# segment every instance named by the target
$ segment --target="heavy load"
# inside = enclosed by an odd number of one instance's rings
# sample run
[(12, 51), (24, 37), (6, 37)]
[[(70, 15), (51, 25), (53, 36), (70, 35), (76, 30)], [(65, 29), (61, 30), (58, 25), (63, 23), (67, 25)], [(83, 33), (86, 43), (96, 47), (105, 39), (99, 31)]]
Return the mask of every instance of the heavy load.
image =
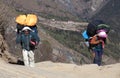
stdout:
[(100, 30), (104, 30), (107, 34), (109, 32), (110, 28), (110, 26), (106, 24), (101, 20), (95, 20), (91, 22), (90, 22), (87, 27), (87, 35), (90, 37), (94, 36), (96, 34), (98, 34), (96, 33)]
[(107, 32), (108, 34), (110, 30), (110, 26), (106, 24), (101, 20), (95, 20), (91, 22), (90, 22), (87, 27), (87, 29), (83, 31), (82, 35), (85, 40), (85, 43), (89, 49), (89, 50), (93, 47), (97, 45), (90, 44), (90, 42), (94, 35), (98, 34), (98, 35), (102, 37), (100, 38), (102, 38), (104, 42), (106, 42)]
[(33, 26), (36, 25), (37, 21), (37, 16), (33, 14), (27, 14), (27, 19), (26, 17), (25, 25), (29, 26)]
[(18, 24), (25, 26), (35, 26), (37, 22), (37, 20), (38, 20), (36, 15), (34, 14), (29, 14), (25, 15), (21, 15), (17, 16), (16, 21)]
[(26, 17), (26, 15), (21, 15), (17, 16), (15, 21), (19, 24), (24, 25), (25, 25)]

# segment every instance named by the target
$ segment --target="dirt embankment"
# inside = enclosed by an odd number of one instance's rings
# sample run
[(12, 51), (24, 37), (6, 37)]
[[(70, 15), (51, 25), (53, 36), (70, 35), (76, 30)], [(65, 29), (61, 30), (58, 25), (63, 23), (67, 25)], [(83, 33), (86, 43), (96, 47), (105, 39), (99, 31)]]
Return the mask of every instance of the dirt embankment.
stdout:
[(80, 66), (73, 64), (56, 63), (49, 62), (45, 62), (37, 63), (35, 68), (31, 68), (23, 66), (8, 64), (0, 60), (0, 77), (3, 78), (120, 78), (120, 66), (119, 62), (118, 64), (103, 66), (98, 66), (93, 64), (89, 65), (84, 65)]

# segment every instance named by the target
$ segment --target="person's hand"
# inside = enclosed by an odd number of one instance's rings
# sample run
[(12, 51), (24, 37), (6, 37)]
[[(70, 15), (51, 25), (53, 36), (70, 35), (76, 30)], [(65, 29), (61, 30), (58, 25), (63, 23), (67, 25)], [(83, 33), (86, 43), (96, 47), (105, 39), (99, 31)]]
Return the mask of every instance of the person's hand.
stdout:
[(35, 45), (37, 44), (33, 41), (30, 41), (31, 44)]

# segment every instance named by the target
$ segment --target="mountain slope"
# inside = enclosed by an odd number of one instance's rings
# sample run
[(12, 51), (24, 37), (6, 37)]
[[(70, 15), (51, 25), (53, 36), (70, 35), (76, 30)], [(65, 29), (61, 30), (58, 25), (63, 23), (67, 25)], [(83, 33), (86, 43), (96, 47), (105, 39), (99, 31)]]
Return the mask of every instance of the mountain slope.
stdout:
[(27, 12), (38, 13), (40, 15), (41, 15), (48, 18), (52, 18), (64, 20), (79, 20), (83, 21), (80, 19), (88, 18), (90, 17), (101, 9), (101, 7), (105, 5), (109, 0), (33, 0), (35, 1), (31, 0), (23, 0), (25, 1), (17, 0), (4, 0), (4, 2), (8, 4), (14, 6), (17, 11), (24, 12), (29, 13)]
[[(38, 22), (38, 27), (39, 35), (41, 39), (41, 41), (42, 43), (37, 46), (35, 52), (35, 61), (38, 62), (44, 61), (46, 60), (50, 60), (56, 62), (75, 63), (78, 64), (82, 63), (81, 64), (89, 63), (91, 62), (88, 58), (81, 54), (69, 48), (68, 48), (61, 44), (56, 40), (49, 35), (42, 29), (40, 24)], [(9, 52), (16, 57), (16, 60), (14, 61), (18, 60), (22, 61), (22, 56), (21, 49), (20, 45), (16, 44), (15, 39), (16, 41), (16, 30), (15, 32), (16, 26), (15, 19), (14, 19), (19, 13), (15, 11), (15, 8), (10, 7), (12, 6), (5, 5), (1, 0), (1, 2), (0, 6), (4, 8), (0, 11), (2, 17), (1, 18), (1, 22), (0, 27), (2, 31), (0, 31), (0, 32), (4, 34), (2, 34), (4, 41), (8, 44), (5, 44), (9, 47), (5, 48), (7, 47), (0, 47), (1, 51), (0, 54), (3, 54), (2, 58), (3, 56), (4, 58), (5, 53), (4, 52), (3, 53), (4, 49), (8, 51), (6, 52)], [(7, 60), (11, 61), (11, 58), (7, 58)], [(2, 23), (5, 22), (5, 24)], [(40, 18), (39, 20), (41, 20)], [(3, 42), (2, 43), (3, 45)]]
[[(54, 20), (47, 20), (43, 21), (40, 19), (39, 18), (40, 22), (38, 23), (39, 36), (41, 37), (42, 44), (39, 44), (39, 45), (35, 51), (36, 59), (35, 57), (36, 62), (44, 61), (47, 60), (51, 60), (55, 62), (59, 62), (74, 63), (79, 64), (92, 63), (90, 56), (90, 52), (87, 51), (87, 47), (85, 51), (83, 46), (81, 46), (81, 42), (83, 44), (82, 38), (80, 34), (82, 32), (81, 30), (84, 29), (84, 26), (81, 27), (74, 22), (69, 21), (67, 22), (57, 21), (53, 19), (55, 17), (50, 17)], [(3, 13), (4, 17), (5, 24), (4, 26), (1, 22), (1, 27), (3, 35), (3, 36), (8, 44), (9, 48), (9, 52), (15, 55), (16, 57), (21, 59), (22, 57), (20, 45), (16, 45), (15, 40), (16, 34), (15, 30), (16, 26), (15, 20), (12, 18), (15, 18), (17, 14), (22, 14), (23, 12), (28, 13), (34, 13), (43, 16), (43, 17), (48, 16), (52, 14), (56, 16), (60, 16), (57, 18), (63, 17), (67, 17), (66, 13), (69, 16), (76, 16), (77, 14), (77, 12), (83, 15), (84, 16), (83, 10), (87, 8), (87, 9), (92, 7), (94, 5), (95, 8), (93, 9), (101, 8), (102, 6), (102, 1), (104, 1), (104, 0), (100, 0), (96, 2), (96, 0), (79, 0), (81, 1), (74, 0), (76, 1), (68, 0), (47, 0), (49, 1), (41, 0), (24, 0), (22, 3), (21, 0), (0, 0), (6, 2), (3, 4), (1, 4), (1, 7), (6, 7), (1, 10), (1, 16)], [(119, 26), (118, 28), (119, 23), (114, 21), (117, 19), (112, 22), (108, 21), (107, 23), (110, 23), (113, 29), (111, 33), (110, 31), (110, 41), (106, 47), (105, 50), (105, 55), (108, 55), (102, 60), (105, 60), (105, 64), (115, 63), (120, 61), (120, 56), (119, 58), (120, 53), (119, 44), (119, 33), (117, 33), (118, 39), (112, 38), (112, 36), (115, 36), (116, 38), (116, 31), (119, 32)], [(57, 34), (57, 36), (59, 39), (58, 41), (51, 37), (45, 30), (40, 27), (43, 25), (39, 24), (40, 23), (47, 23), (48, 27), (51, 25), (51, 29), (55, 35)], [(108, 12), (105, 16), (103, 15), (104, 13), (100, 16), (105, 18), (102, 18), (105, 20), (112, 15), (112, 10), (107, 8), (109, 8), (111, 6), (112, 2), (109, 2), (108, 5), (106, 5), (107, 10), (102, 11), (101, 13), (104, 12), (108, 11), (109, 13)], [(71, 27), (71, 30), (77, 29), (81, 29), (79, 35), (77, 32), (72, 32), (68, 30), (69, 31), (63, 31), (66, 29), (70, 29)], [(116, 5), (113, 6), (115, 6), (114, 9), (117, 10), (116, 6), (119, 7), (119, 1), (115, 1)], [(59, 25), (62, 29), (60, 31), (62, 32), (60, 33), (59, 34)], [(53, 31), (57, 31), (55, 30), (57, 29), (54, 30), (54, 28), (57, 28), (58, 28), (58, 29), (57, 33)], [(116, 24), (115, 28), (112, 24), (114, 22)], [(78, 10), (74, 10), (75, 8), (79, 8)], [(113, 12), (117, 14), (117, 11)], [(69, 49), (72, 48), (74, 48), (74, 50)], [(66, 32), (68, 33), (64, 35), (63, 33), (67, 33)], [(46, 14), (47, 15), (42, 15), (42, 14)], [(61, 38), (61, 44), (60, 41), (59, 41)], [(99, 5), (98, 7), (97, 5), (98, 3)], [(109, 15), (107, 18), (107, 14)], [(85, 13), (87, 13), (86, 10)], [(73, 34), (72, 35), (72, 36), (69, 35)], [(75, 36), (73, 35), (74, 33), (75, 35)], [(101, 4), (101, 7), (99, 7), (100, 6)], [(61, 36), (62, 33), (62, 38)], [(70, 46), (65, 46), (68, 45)], [(89, 55), (86, 54), (88, 53)], [(110, 0), (106, 0), (108, 1)], [(109, 14), (110, 12), (110, 16)]]

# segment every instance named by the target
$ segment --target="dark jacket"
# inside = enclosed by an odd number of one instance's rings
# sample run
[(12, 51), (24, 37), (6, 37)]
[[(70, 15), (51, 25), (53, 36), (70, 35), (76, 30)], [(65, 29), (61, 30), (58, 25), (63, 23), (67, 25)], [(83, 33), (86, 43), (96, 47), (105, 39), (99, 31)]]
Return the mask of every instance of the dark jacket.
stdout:
[(23, 33), (25, 32), (20, 33), (17, 37), (16, 41), (17, 43), (21, 43), (23, 49), (25, 49), (29, 51), (30, 50), (36, 49), (35, 48), (35, 46), (30, 43), (30, 41), (34, 41), (35, 43), (39, 43), (40, 39), (36, 33), (31, 31), (30, 32), (30, 33), (26, 35), (26, 34)]

